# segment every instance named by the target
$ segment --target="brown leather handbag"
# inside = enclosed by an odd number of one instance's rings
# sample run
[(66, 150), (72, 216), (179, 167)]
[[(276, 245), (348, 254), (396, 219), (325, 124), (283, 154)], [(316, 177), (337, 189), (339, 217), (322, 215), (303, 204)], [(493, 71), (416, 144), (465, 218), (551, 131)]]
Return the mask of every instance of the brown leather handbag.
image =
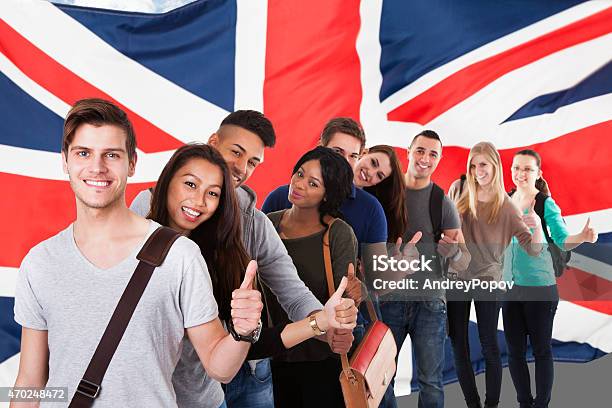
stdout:
[[(389, 327), (377, 319), (373, 304), (366, 293), (365, 297), (368, 310), (372, 322), (368, 327), (364, 337), (349, 360), (346, 354), (341, 354), (342, 368), (340, 379), (345, 404), (346, 408), (374, 408), (378, 407), (396, 371), (396, 365), (397, 347), (392, 333)], [(335, 219), (330, 224), (323, 238), (323, 250), (328, 288), (330, 296), (335, 292), (329, 240), (329, 232)]]

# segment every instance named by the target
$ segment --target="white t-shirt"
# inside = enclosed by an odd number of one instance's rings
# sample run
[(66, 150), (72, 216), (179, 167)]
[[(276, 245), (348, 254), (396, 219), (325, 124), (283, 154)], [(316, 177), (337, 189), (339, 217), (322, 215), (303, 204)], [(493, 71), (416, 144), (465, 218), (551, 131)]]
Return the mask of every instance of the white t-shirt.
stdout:
[[(49, 361), (48, 387), (68, 387), (68, 397), (72, 398), (116, 306), (138, 263), (136, 256), (147, 238), (160, 225), (152, 221), (147, 236), (131, 255), (115, 266), (104, 270), (97, 268), (82, 255), (74, 240), (72, 225), (55, 236), (33, 247), (22, 262), (19, 272), (15, 300), (15, 320), (24, 327), (48, 331)], [(94, 407), (167, 407), (176, 406), (171, 377), (181, 353), (184, 329), (206, 323), (217, 317), (218, 312), (207, 267), (197, 245), (185, 237), (180, 237), (173, 245), (162, 265), (155, 270), (139, 302), (102, 382), (99, 396), (95, 400)]]

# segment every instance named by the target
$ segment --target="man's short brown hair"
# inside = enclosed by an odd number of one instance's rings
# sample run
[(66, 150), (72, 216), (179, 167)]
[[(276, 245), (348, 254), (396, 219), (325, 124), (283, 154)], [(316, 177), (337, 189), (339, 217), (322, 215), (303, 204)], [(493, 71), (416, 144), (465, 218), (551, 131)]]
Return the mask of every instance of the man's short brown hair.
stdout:
[(62, 152), (67, 155), (69, 146), (72, 142), (75, 133), (78, 127), (84, 124), (89, 124), (98, 127), (104, 125), (110, 125), (117, 126), (125, 132), (126, 136), (126, 149), (130, 162), (134, 161), (136, 156), (136, 139), (132, 124), (124, 111), (119, 107), (113, 103), (99, 98), (88, 98), (77, 101), (69, 111), (64, 123), (62, 145)]
[(339, 132), (353, 136), (361, 141), (361, 150), (365, 149), (366, 141), (365, 134), (361, 126), (356, 121), (351, 118), (345, 117), (337, 117), (328, 121), (323, 130), (321, 135), (320, 142), (321, 146), (327, 146), (334, 134)]
[(410, 146), (411, 148), (415, 141), (418, 137), (424, 137), (429, 139), (436, 140), (440, 143), (440, 144), (442, 148), (442, 142), (439, 136), (435, 131), (431, 130), (424, 130), (412, 138), (409, 148)]

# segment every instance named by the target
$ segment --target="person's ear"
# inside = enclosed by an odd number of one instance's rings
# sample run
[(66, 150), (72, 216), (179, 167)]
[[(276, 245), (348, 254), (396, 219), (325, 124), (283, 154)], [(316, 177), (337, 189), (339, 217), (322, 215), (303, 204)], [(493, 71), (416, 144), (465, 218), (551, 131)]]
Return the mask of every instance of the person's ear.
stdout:
[(128, 177), (132, 177), (135, 173), (135, 169), (137, 160), (137, 154), (135, 151), (134, 154), (133, 159), (129, 160), (129, 164)]
[(216, 148), (219, 142), (219, 137), (218, 133), (214, 132), (209, 138), (207, 144)]
[(66, 155), (64, 151), (62, 151), (61, 154), (62, 162), (62, 166), (64, 174), (69, 175), (67, 164), (67, 159)]

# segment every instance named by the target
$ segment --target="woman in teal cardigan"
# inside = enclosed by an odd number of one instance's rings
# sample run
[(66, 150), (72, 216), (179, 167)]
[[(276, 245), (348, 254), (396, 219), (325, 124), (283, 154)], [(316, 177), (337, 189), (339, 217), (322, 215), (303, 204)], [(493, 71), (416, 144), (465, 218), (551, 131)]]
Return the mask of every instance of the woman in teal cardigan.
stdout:
[[(551, 340), (553, 324), (559, 298), (551, 253), (547, 250), (543, 251), (536, 257), (528, 255), (513, 238), (513, 242), (507, 249), (504, 256), (504, 278), (514, 282), (514, 286), (503, 306), (504, 331), (508, 349), (510, 373), (517, 393), (517, 400), (522, 408), (548, 407), (550, 401), (554, 375)], [(517, 152), (514, 157), (512, 167), (512, 179), (516, 187), (512, 197), (514, 204), (526, 214), (539, 193), (544, 194), (544, 219), (554, 244), (563, 250), (570, 250), (585, 242), (596, 242), (597, 234), (588, 222), (579, 234), (569, 235), (559, 207), (551, 197), (547, 184), (542, 177), (540, 154), (528, 149)], [(530, 377), (526, 359), (528, 335), (535, 359), (536, 397), (531, 394)]]

